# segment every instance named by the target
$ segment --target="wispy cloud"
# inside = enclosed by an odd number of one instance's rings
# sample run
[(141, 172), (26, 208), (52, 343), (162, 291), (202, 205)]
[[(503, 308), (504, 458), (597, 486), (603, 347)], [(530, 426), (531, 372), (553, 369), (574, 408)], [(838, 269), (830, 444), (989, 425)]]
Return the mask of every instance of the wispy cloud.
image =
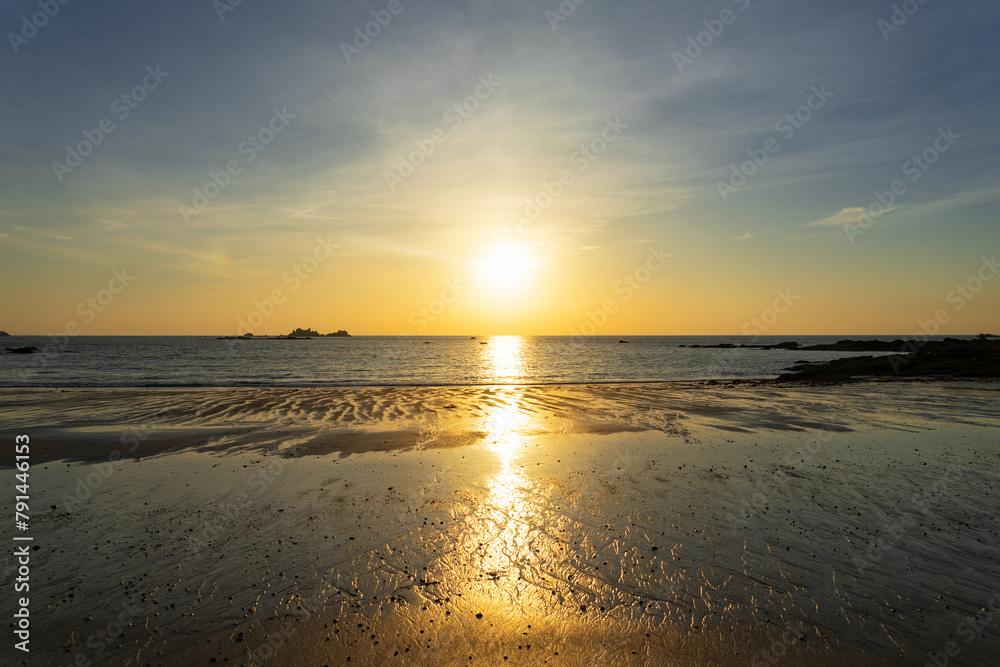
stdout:
[(921, 204), (908, 210), (908, 213), (918, 214), (929, 213), (939, 213), (972, 206), (977, 206), (1000, 201), (1000, 185), (997, 188), (962, 192), (953, 196)]
[[(846, 207), (833, 215), (801, 225), (803, 227), (836, 227), (841, 228), (848, 225), (857, 223), (861, 215), (868, 210), (864, 207)], [(880, 213), (871, 215), (873, 217), (878, 217), (897, 210), (899, 206), (894, 206)]]

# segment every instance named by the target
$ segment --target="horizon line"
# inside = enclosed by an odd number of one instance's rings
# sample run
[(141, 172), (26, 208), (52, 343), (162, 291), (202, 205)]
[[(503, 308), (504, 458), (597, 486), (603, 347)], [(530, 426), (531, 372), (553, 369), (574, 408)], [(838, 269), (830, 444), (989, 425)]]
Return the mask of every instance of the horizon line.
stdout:
[[(306, 338), (468, 338), (512, 337), (533, 338), (553, 337), (558, 338), (611, 338), (628, 336), (635, 337), (718, 337), (755, 339), (776, 338), (878, 336), (882, 337), (909, 338), (974, 337), (1000, 337), (991, 333), (944, 333), (928, 334), (916, 332), (911, 334), (889, 333), (861, 333), (788, 334), (723, 334), (719, 333), (679, 334), (622, 333), (606, 334), (517, 334), (501, 333), (479, 334), (383, 334), (379, 333), (365, 334), (349, 334), (345, 336), (322, 335), (295, 337), (299, 339)], [(182, 337), (239, 339), (243, 337), (230, 334), (205, 333), (151, 334), (40, 334), (36, 333), (24, 334), (8, 333), (2, 337), (67, 338), (132, 337)], [(253, 338), (269, 339), (287, 338), (289, 334), (254, 334)]]

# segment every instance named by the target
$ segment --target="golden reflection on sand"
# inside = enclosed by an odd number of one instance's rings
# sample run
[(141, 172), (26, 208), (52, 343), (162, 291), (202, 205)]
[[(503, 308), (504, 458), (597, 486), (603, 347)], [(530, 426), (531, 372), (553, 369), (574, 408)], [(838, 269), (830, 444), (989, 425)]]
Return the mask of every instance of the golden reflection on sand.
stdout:
[(527, 417), (521, 409), (519, 402), (516, 397), (512, 403), (504, 403), (490, 410), (480, 428), (486, 435), (485, 443), (488, 449), (498, 454), (502, 463), (508, 463), (517, 456), (517, 451), (525, 446), (524, 430), (529, 426)]
[[(496, 402), (488, 411), (481, 428), (487, 435), (486, 442), (489, 449), (498, 453), (504, 462), (509, 461), (519, 447), (523, 446), (523, 432), (528, 425), (527, 413), (522, 409), (523, 389), (514, 389), (497, 397)], [(515, 336), (500, 336), (491, 338), (488, 345), (482, 348), (481, 361), (490, 376), (498, 380), (521, 377), (524, 373), (525, 352), (523, 339)]]
[[(486, 492), (465, 526), (461, 540), (465, 548), (458, 551), (463, 557), (467, 580), (475, 583), (466, 594), (496, 618), (518, 619), (528, 612), (544, 612), (547, 601), (539, 585), (543, 558), (551, 558), (557, 548), (547, 535), (545, 505), (539, 496), (542, 492), (534, 481), (527, 476), (520, 461), (528, 442), (528, 434), (538, 427), (525, 403), (525, 391), (511, 387), (498, 393), (494, 402), (488, 406), (480, 428), (486, 435), (482, 445), (496, 456), (495, 467), (486, 474), (480, 486)], [(520, 377), (524, 371), (525, 355), (522, 338), (514, 337), (496, 337), (483, 350), (483, 362), (490, 375), (499, 380)]]

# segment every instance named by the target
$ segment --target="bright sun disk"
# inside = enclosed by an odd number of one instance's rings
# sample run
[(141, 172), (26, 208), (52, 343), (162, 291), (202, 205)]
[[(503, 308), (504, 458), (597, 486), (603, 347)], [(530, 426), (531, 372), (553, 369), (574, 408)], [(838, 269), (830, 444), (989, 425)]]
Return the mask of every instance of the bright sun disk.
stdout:
[(528, 249), (524, 246), (519, 244), (507, 243), (495, 247), (480, 260), (479, 273), (481, 280), (490, 287), (503, 291), (510, 291), (523, 284), (530, 275), (533, 263)]

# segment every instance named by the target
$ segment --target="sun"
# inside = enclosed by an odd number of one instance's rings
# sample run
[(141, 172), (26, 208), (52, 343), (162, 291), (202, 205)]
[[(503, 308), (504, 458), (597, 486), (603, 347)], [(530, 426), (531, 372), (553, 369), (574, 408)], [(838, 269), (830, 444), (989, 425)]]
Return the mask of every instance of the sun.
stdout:
[(526, 283), (531, 276), (534, 266), (534, 262), (530, 248), (522, 244), (514, 243), (502, 243), (491, 248), (479, 259), (476, 274), (479, 280), (490, 289), (500, 293), (510, 293), (516, 291)]

